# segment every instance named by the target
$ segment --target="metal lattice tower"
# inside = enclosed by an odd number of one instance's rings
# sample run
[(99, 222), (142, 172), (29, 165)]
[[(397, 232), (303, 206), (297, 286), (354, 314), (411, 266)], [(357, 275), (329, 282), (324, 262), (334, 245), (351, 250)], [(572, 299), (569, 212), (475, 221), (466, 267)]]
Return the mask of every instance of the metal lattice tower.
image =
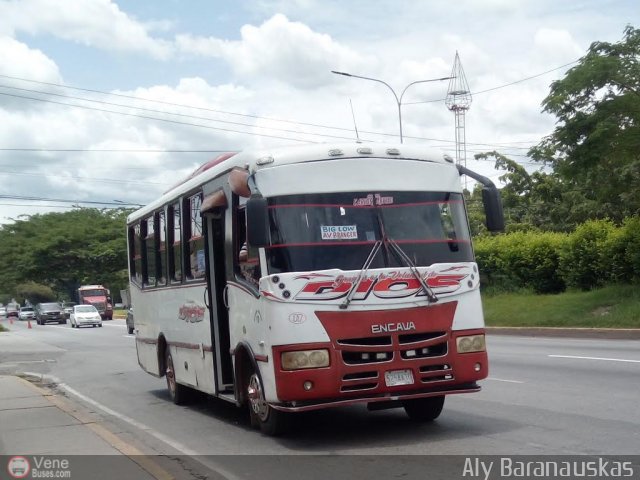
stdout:
[(447, 93), (445, 103), (448, 109), (454, 113), (455, 119), (456, 164), (466, 166), (466, 145), (465, 122), (465, 115), (472, 102), (472, 97), (459, 57), (457, 50), (455, 58)]

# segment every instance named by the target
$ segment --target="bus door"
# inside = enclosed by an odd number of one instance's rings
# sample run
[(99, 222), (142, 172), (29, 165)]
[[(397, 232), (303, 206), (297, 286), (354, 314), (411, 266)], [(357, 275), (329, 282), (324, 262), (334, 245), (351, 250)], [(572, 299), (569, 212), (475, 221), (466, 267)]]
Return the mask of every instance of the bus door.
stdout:
[(228, 311), (225, 304), (226, 268), (225, 236), (228, 211), (225, 206), (215, 206), (203, 211), (204, 234), (207, 247), (206, 252), (207, 290), (206, 294), (210, 315), (213, 355), (215, 365), (217, 390), (219, 393), (233, 391), (233, 368), (230, 350), (230, 340)]

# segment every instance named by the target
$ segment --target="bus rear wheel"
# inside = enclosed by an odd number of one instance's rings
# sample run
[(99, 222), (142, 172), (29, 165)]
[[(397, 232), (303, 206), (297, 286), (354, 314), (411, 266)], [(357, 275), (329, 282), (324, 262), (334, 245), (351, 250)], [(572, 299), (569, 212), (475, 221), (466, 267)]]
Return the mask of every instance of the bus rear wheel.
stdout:
[(269, 405), (265, 399), (264, 392), (260, 378), (256, 372), (252, 371), (248, 377), (246, 384), (246, 394), (250, 417), (252, 426), (259, 427), (262, 433), (271, 436), (279, 436), (287, 430), (288, 420), (288, 414), (274, 409)]
[(434, 420), (441, 414), (444, 404), (445, 396), (436, 396), (403, 401), (403, 404), (405, 411), (411, 420), (418, 422), (429, 422)]
[(167, 347), (165, 353), (165, 375), (168, 389), (171, 400), (177, 405), (181, 405), (187, 402), (189, 395), (189, 388), (176, 382), (175, 369), (171, 353), (169, 347)]

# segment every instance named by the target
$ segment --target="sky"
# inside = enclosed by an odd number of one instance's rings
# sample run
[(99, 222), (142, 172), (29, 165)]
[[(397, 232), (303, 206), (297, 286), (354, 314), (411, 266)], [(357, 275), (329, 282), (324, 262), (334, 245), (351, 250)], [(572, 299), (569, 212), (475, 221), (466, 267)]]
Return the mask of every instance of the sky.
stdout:
[[(475, 153), (497, 150), (531, 169), (539, 168), (526, 157), (528, 148), (553, 131), (555, 120), (540, 107), (552, 82), (562, 78), (594, 41), (619, 42), (626, 24), (639, 26), (640, 8), (635, 0), (404, 0), (400, 2), (388, 0), (0, 0), (0, 226), (26, 215), (68, 210), (77, 206), (114, 207), (121, 203), (146, 205), (201, 164), (222, 152), (314, 142), (332, 143), (355, 140), (354, 118), (361, 141), (398, 142), (398, 107), (391, 91), (381, 83), (331, 74), (335, 70), (382, 80), (400, 94), (410, 82), (450, 76), (457, 51), (473, 98), (466, 116), (467, 166), (496, 180), (500, 175), (491, 162), (472, 160)], [(448, 81), (433, 81), (410, 86), (402, 99), (403, 142), (422, 145), (455, 156), (454, 115), (445, 107)]]

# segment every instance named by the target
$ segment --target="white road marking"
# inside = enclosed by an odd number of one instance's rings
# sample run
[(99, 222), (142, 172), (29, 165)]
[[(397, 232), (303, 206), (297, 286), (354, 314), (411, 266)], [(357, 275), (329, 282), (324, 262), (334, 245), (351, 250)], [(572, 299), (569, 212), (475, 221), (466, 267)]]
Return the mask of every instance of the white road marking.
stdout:
[(502, 382), (519, 384), (523, 384), (526, 383), (522, 381), (512, 380), (502, 379), (493, 377), (489, 377), (485, 380), (490, 380)]
[(104, 323), (103, 321), (102, 325), (105, 326), (109, 327), (124, 328), (125, 326), (125, 325), (121, 323), (122, 324), (112, 324)]
[(135, 335), (131, 334), (133, 335), (130, 335), (126, 334), (128, 335), (123, 335), (123, 337), (128, 338), (134, 338), (135, 340)]
[(163, 434), (142, 423), (135, 420), (125, 415), (115, 411), (104, 405), (81, 393), (63, 383), (59, 383), (59, 386), (73, 395), (90, 404), (98, 408), (104, 412), (132, 425), (137, 428), (142, 430), (165, 443), (183, 454), (191, 456), (201, 455), (200, 453), (193, 450), (180, 443), (175, 441)]
[(582, 356), (560, 355), (548, 355), (548, 357), (555, 358), (578, 359), (590, 360), (611, 361), (615, 362), (636, 363), (640, 363), (640, 360), (623, 359), (613, 358), (596, 357)]
[(195, 458), (195, 460), (206, 466), (215, 470), (224, 477), (230, 480), (240, 480), (240, 478), (215, 461), (203, 458), (203, 454), (195, 451), (144, 424), (111, 409), (61, 382), (58, 378), (48, 375), (29, 372), (25, 372), (25, 375), (37, 378), (41, 380), (45, 379), (56, 384), (71, 394), (92, 405), (110, 415), (114, 416), (127, 423), (147, 433), (185, 455), (193, 457), (200, 456), (200, 458)]

